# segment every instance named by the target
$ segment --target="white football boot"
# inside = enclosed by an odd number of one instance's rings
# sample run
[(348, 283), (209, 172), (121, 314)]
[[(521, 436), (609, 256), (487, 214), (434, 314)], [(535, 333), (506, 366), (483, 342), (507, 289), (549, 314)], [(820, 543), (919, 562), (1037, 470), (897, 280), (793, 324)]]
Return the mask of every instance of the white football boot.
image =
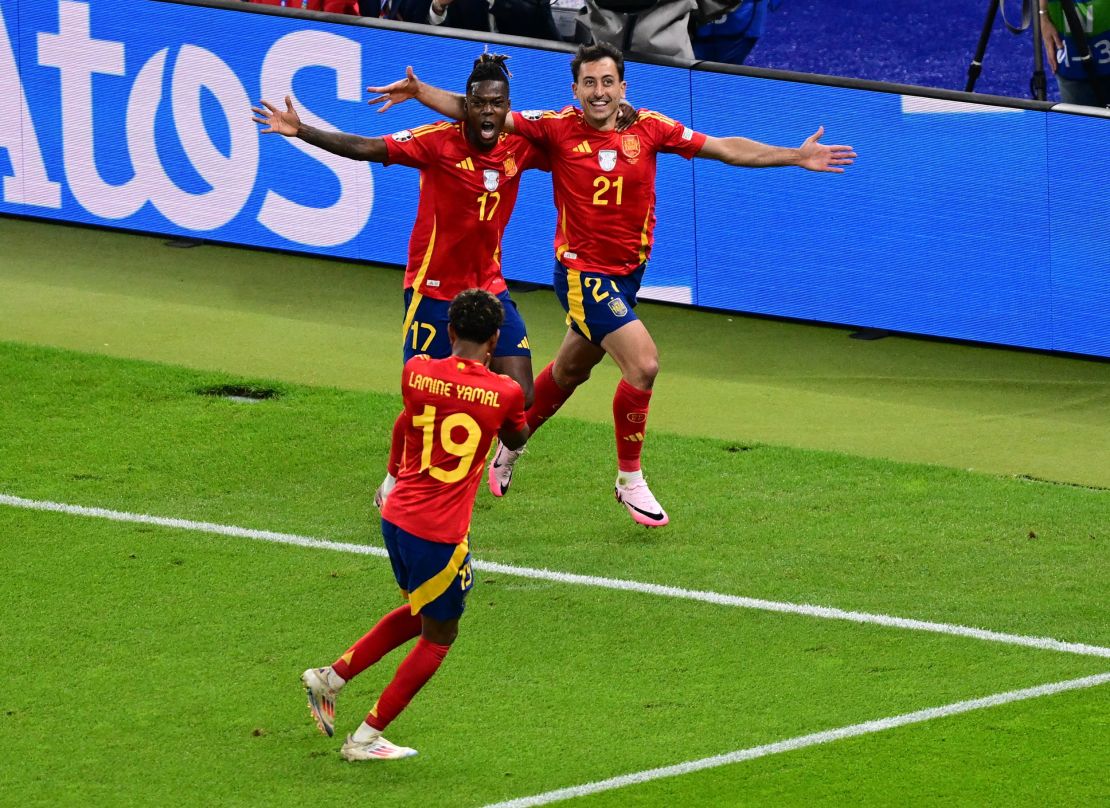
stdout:
[(334, 733), (335, 700), (339, 691), (346, 682), (329, 667), (323, 668), (310, 668), (302, 674), (301, 680), (304, 687), (310, 712), (319, 730), (330, 738)]
[(376, 737), (363, 741), (355, 741), (353, 735), (349, 735), (341, 750), (341, 754), (347, 761), (380, 760), (399, 759), (413, 756), (417, 754), (417, 750), (411, 748), (398, 746), (390, 742), (378, 733)]

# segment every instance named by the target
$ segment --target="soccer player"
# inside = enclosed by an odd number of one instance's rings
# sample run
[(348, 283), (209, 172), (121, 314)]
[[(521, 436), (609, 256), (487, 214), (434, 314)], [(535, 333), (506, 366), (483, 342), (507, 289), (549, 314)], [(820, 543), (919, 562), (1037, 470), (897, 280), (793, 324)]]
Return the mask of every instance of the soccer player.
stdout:
[[(525, 325), (507, 289), (501, 269), (501, 239), (516, 201), (521, 173), (532, 168), (548, 170), (547, 158), (529, 140), (503, 131), (509, 107), (509, 76), (504, 55), (482, 54), (468, 77), (459, 122), (441, 122), (381, 137), (369, 138), (311, 127), (302, 122), (288, 96), (284, 112), (263, 99), (252, 120), (266, 127), (260, 131), (295, 137), (330, 152), (351, 159), (415, 167), (422, 171), (418, 210), (410, 240), (404, 284), (403, 360), (423, 352), (435, 357), (448, 357), (447, 312), (451, 299), (463, 289), (482, 288), (497, 296), (505, 310), (505, 319), (490, 367), (513, 378), (523, 389), (527, 406), (531, 404), (533, 389), (531, 355)], [(374, 497), (379, 508), (395, 483), (401, 458), (391, 453), (385, 478)], [(396, 438), (405, 428), (400, 415), (394, 425), (393, 452), (399, 452), (402, 442)]]
[(397, 482), (382, 510), (382, 530), (395, 578), (408, 603), (390, 612), (330, 666), (305, 670), (302, 678), (311, 712), (321, 732), (333, 736), (336, 696), (345, 683), (407, 641), (419, 637), (365, 719), (342, 747), (341, 754), (349, 761), (402, 758), (416, 754), (416, 750), (391, 744), (381, 734), (439, 668), (455, 639), (467, 594), (473, 585), (468, 535), (474, 500), (484, 469), (484, 460), (495, 437), (508, 447), (522, 447), (528, 436), (521, 388), (510, 378), (488, 370), (504, 314), (503, 304), (488, 291), (473, 289), (460, 292), (450, 304), (448, 332), (453, 353), (439, 360), (420, 353), (406, 361), (402, 374), (404, 454)]
[[(625, 131), (616, 131), (616, 113), (625, 90), (623, 55), (605, 43), (580, 47), (571, 63), (573, 92), (582, 107), (569, 106), (558, 112), (515, 112), (506, 118), (506, 128), (525, 136), (545, 151), (551, 163), (556, 217), (554, 290), (567, 313), (568, 331), (555, 358), (538, 376), (527, 420), (533, 432), (555, 413), (607, 353), (617, 363), (622, 376), (612, 401), (618, 464), (614, 495), (636, 522), (649, 526), (665, 526), (670, 520), (642, 478), (641, 459), (652, 389), (658, 370), (658, 350), (644, 324), (635, 316), (636, 297), (651, 250), (655, 220), (656, 155), (661, 152), (718, 160), (729, 165), (752, 167), (797, 166), (816, 172), (842, 172), (856, 156), (850, 146), (820, 144), (821, 127), (798, 148), (777, 147), (740, 137), (712, 137), (695, 131), (657, 112), (642, 109), (636, 122)], [(409, 67), (406, 78), (385, 87), (368, 89), (381, 94), (371, 102), (385, 101), (383, 108), (413, 97), (442, 114), (457, 118), (462, 112), (461, 96), (421, 83)], [(519, 451), (499, 444), (489, 467), (489, 488), (496, 497), (508, 492)]]

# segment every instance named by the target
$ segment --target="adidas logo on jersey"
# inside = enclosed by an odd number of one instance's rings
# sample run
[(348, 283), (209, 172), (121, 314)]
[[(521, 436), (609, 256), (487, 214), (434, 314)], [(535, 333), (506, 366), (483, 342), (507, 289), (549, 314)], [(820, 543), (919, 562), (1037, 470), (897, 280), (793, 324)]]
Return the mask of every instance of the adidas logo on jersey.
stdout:
[(530, 345), (527, 337), (524, 337), (515, 347), (523, 349), (530, 350)]
[(468, 157), (456, 164), (455, 163), (455, 167), (465, 170), (471, 171), (475, 169), (474, 165), (471, 158)]
[(573, 148), (573, 151), (577, 153), (587, 154), (591, 154), (593, 150), (592, 149), (588, 141), (585, 140)]

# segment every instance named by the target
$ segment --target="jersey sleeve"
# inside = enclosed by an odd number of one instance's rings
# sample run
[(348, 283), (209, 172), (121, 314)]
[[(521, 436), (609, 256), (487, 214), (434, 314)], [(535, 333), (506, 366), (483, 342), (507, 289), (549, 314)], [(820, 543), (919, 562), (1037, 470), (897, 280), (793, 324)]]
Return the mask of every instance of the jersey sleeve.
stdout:
[(508, 391), (506, 414), (501, 426), (518, 432), (523, 430), (527, 424), (527, 420), (524, 408), (524, 397), (522, 389), (515, 381), (506, 376), (505, 378)]
[(522, 170), (535, 169), (541, 170), (547, 172), (551, 171), (550, 161), (545, 150), (542, 149), (532, 141), (524, 139), (524, 153), (521, 168)]
[(532, 110), (513, 111), (513, 125), (516, 132), (527, 139), (540, 148), (544, 147), (550, 144), (553, 134), (553, 125), (554, 119), (557, 114), (551, 111)]
[(412, 130), (403, 130), (384, 137), (387, 150), (387, 160), (385, 164), (399, 164), (422, 169), (435, 160), (439, 150), (440, 133), (443, 129), (443, 125), (432, 125), (418, 127)]
[(678, 154), (688, 159), (693, 158), (703, 147), (707, 139), (705, 134), (697, 132), (675, 120), (656, 112), (645, 110), (641, 110), (641, 118), (652, 127), (654, 139), (657, 144), (657, 150), (661, 152)]

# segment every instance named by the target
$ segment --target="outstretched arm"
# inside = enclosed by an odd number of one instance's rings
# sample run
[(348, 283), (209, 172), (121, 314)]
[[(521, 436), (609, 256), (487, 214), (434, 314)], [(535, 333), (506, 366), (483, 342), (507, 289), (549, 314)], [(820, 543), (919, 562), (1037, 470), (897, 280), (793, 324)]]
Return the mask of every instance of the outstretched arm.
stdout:
[(406, 70), (406, 77), (391, 84), (378, 87), (368, 87), (366, 91), (378, 94), (369, 100), (370, 104), (383, 104), (377, 112), (384, 112), (394, 105), (413, 98), (438, 113), (454, 120), (461, 120), (465, 118), (465, 101), (463, 96), (425, 83), (419, 80), (410, 65)]
[(764, 167), (797, 166), (813, 171), (843, 173), (844, 167), (852, 164), (856, 155), (852, 147), (843, 145), (825, 145), (818, 142), (824, 131), (821, 127), (798, 148), (787, 148), (769, 145), (741, 137), (716, 138), (709, 136), (696, 157), (715, 159), (730, 165), (759, 168)]
[(308, 143), (337, 155), (351, 159), (385, 163), (389, 157), (384, 139), (380, 137), (369, 138), (338, 132), (329, 132), (304, 124), (295, 109), (290, 97), (285, 96), (286, 110), (280, 110), (265, 100), (260, 102), (261, 107), (252, 107), (252, 121), (264, 125), (261, 134), (276, 133), (288, 137), (296, 137)]

